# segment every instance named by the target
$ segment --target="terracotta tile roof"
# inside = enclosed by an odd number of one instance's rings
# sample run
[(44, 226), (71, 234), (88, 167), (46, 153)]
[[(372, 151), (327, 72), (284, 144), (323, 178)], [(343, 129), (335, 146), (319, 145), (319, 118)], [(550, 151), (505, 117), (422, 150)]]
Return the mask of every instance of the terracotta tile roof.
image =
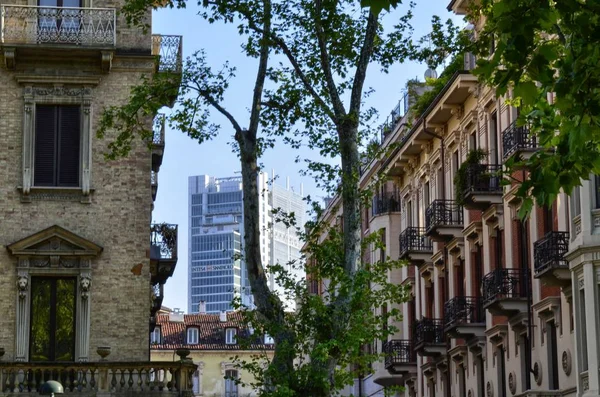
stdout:
[[(151, 344), (151, 350), (173, 350), (179, 348), (186, 348), (192, 350), (240, 350), (239, 344), (225, 344), (225, 330), (228, 328), (237, 328), (237, 337), (241, 336), (244, 337), (249, 336), (248, 330), (242, 319), (242, 313), (238, 312), (227, 312), (227, 322), (220, 322), (220, 314), (193, 314), (183, 315), (183, 322), (179, 321), (170, 321), (168, 314), (158, 315), (157, 324), (161, 330), (161, 344)], [(272, 350), (274, 345), (268, 344), (264, 344), (264, 338), (260, 335), (256, 335), (256, 343), (251, 344), (246, 350)], [(191, 327), (199, 328), (199, 344), (187, 344), (187, 329)]]

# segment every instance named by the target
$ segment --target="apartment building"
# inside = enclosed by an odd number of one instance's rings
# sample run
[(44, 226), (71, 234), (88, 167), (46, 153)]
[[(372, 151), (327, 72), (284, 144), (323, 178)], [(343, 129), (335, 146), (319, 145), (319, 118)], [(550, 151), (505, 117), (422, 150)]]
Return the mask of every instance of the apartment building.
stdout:
[[(170, 360), (179, 352), (183, 351), (189, 354), (187, 358), (198, 366), (192, 377), (192, 395), (208, 397), (246, 397), (257, 396), (257, 391), (250, 385), (254, 380), (253, 375), (245, 369), (240, 368), (234, 357), (251, 363), (253, 356), (272, 358), (274, 351), (273, 339), (268, 336), (254, 334), (244, 321), (242, 313), (236, 311), (211, 314), (205, 312), (205, 305), (201, 306), (199, 313), (187, 314), (169, 310), (161, 310), (157, 326), (151, 336), (151, 361), (163, 362)], [(254, 338), (249, 345), (241, 344), (243, 338)]]
[[(381, 145), (391, 148), (382, 158), (371, 162), (362, 174), (359, 186), (376, 190), (372, 205), (362, 213), (363, 234), (382, 233), (386, 244), (385, 251), (373, 250), (365, 255), (364, 262), (377, 261), (386, 256), (405, 259), (409, 265), (390, 272), (389, 281), (412, 286), (413, 298), (400, 306), (404, 317), (395, 335), (377, 343), (377, 350), (386, 353), (385, 359), (374, 365), (372, 374), (358, 381), (353, 393), (371, 393), (375, 384), (382, 386), (400, 385), (406, 387), (401, 396), (487, 396), (599, 396), (598, 345), (600, 238), (600, 178), (592, 175), (569, 196), (561, 193), (551, 208), (535, 207), (528, 219), (518, 218), (521, 201), (515, 194), (519, 184), (527, 175), (527, 168), (514, 171), (509, 186), (501, 184), (498, 172), (508, 160), (516, 156), (525, 158), (540, 149), (526, 127), (515, 125), (519, 109), (507, 105), (506, 98), (496, 97), (494, 88), (482, 86), (470, 72), (474, 64), (472, 55), (465, 54), (461, 68), (444, 72), (445, 85), (420, 113), (411, 112), (412, 100), (403, 99), (382, 128)], [(334, 198), (322, 220), (333, 224), (340, 215)], [(455, 0), (448, 7), (457, 14), (465, 15), (468, 2)], [(322, 292), (322, 282), (309, 279), (309, 287), (316, 293)]]
[[(142, 74), (151, 77), (158, 73), (181, 74), (181, 37), (156, 35), (127, 25), (124, 17), (117, 12), (124, 2), (104, 1), (55, 1), (7, 1), (0, 5), (2, 15), (0, 80), (2, 84), (0, 107), (0, 165), (2, 169), (0, 215), (2, 220), (0, 260), (0, 396), (36, 395), (43, 382), (53, 378), (62, 383), (67, 393), (77, 392), (84, 396), (107, 395), (147, 395), (149, 390), (158, 388), (154, 374), (158, 371), (177, 374), (177, 383), (164, 389), (167, 395), (176, 395), (187, 388), (188, 377), (196, 368), (189, 362), (149, 363), (149, 337), (162, 296), (162, 287), (174, 270), (177, 259), (177, 229), (175, 225), (151, 225), (152, 208), (164, 146), (164, 118), (157, 117), (153, 142), (135, 142), (127, 158), (110, 162), (104, 157), (114, 133), (101, 140), (95, 134), (103, 109), (108, 106), (125, 104), (134, 85), (139, 84)], [(151, 129), (153, 121), (150, 116), (146, 122)], [(146, 21), (152, 21), (149, 9)]]

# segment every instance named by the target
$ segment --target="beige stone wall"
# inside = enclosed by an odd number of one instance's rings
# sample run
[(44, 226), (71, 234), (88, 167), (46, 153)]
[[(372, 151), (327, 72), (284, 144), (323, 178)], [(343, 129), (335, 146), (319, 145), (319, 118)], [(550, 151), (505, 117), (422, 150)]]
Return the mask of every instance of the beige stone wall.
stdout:
[[(1, 170), (0, 199), (0, 246), (5, 247), (9, 244), (56, 224), (102, 246), (104, 250), (92, 263), (90, 359), (95, 360), (99, 358), (95, 352), (97, 346), (111, 346), (111, 360), (142, 360), (148, 358), (148, 335), (150, 280), (148, 252), (152, 202), (150, 188), (150, 151), (137, 140), (131, 153), (127, 158), (116, 161), (106, 161), (103, 155), (111, 138), (99, 139), (94, 136), (103, 107), (122, 104), (127, 100), (131, 87), (139, 82), (142, 70), (114, 70), (107, 74), (100, 74), (98, 65), (31, 63), (17, 57), (17, 71), (0, 69), (0, 163)], [(92, 114), (92, 138), (91, 203), (85, 204), (76, 199), (65, 199), (55, 195), (50, 198), (35, 198), (29, 203), (21, 202), (23, 123), (24, 106), (23, 97), (23, 86), (16, 81), (16, 75), (30, 74), (70, 76), (93, 75), (100, 77), (98, 85), (93, 87)], [(15, 304), (17, 299), (16, 284), (16, 259), (10, 256), (6, 249), (0, 250), (0, 346), (6, 349), (5, 361), (14, 359)], [(132, 275), (131, 268), (142, 263), (141, 276)], [(151, 73), (153, 69), (146, 69), (145, 73)]]

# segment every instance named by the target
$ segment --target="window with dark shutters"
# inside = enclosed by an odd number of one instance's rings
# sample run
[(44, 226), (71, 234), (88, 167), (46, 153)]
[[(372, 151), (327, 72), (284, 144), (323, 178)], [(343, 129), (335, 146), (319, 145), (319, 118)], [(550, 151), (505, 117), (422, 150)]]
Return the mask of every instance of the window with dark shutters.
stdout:
[(80, 152), (80, 107), (63, 105), (36, 105), (35, 141), (34, 186), (52, 186), (75, 187), (79, 186)]

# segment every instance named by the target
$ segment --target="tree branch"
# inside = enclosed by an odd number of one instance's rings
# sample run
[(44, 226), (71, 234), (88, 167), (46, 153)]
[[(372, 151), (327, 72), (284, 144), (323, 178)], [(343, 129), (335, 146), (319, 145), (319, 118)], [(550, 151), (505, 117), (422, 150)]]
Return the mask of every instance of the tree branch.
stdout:
[(362, 100), (362, 93), (367, 70), (373, 51), (374, 41), (377, 30), (377, 16), (370, 12), (366, 29), (365, 37), (356, 70), (351, 94), (350, 113), (358, 115), (359, 114)]
[(243, 133), (243, 129), (241, 128), (239, 124), (230, 112), (228, 111), (213, 98), (207, 92), (203, 90), (199, 90), (199, 94), (212, 106), (220, 113), (228, 119), (232, 125), (237, 135)]
[(250, 117), (249, 132), (256, 137), (259, 124), (261, 102), (267, 70), (269, 54), (270, 52), (269, 38), (271, 31), (271, 0), (263, 0), (263, 33), (261, 43), (259, 62), (256, 81), (255, 84)]
[(338, 92), (332, 73), (329, 55), (325, 41), (321, 18), (322, 10), (322, 0), (315, 0), (315, 28), (320, 54), (321, 64), (324, 74), (330, 97), (336, 117), (339, 119), (345, 115), (345, 109)]

